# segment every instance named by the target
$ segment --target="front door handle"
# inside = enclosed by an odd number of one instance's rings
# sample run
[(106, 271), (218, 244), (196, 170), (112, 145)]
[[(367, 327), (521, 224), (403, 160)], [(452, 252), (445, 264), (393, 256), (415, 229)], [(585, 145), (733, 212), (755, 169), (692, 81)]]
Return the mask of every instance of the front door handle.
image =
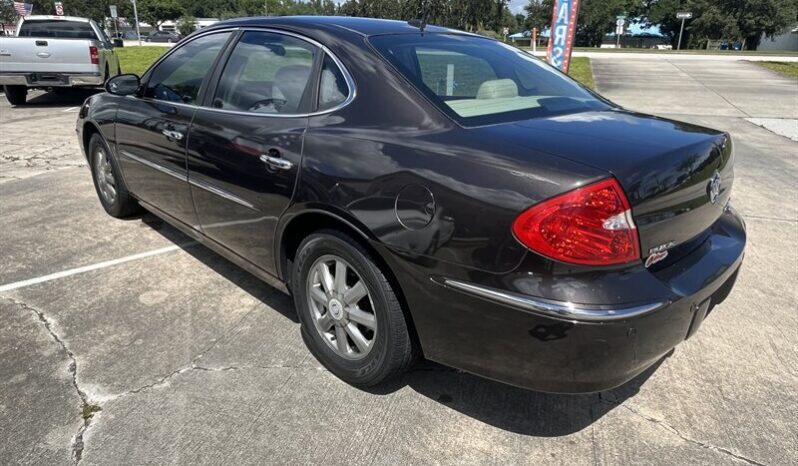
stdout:
[(267, 164), (269, 166), (274, 169), (284, 170), (288, 170), (293, 167), (293, 163), (289, 161), (282, 158), (272, 156), (264, 154), (260, 156), (260, 160)]
[(162, 134), (171, 140), (175, 140), (178, 141), (183, 139), (184, 135), (181, 133), (177, 131), (165, 129), (163, 131), (162, 129)]

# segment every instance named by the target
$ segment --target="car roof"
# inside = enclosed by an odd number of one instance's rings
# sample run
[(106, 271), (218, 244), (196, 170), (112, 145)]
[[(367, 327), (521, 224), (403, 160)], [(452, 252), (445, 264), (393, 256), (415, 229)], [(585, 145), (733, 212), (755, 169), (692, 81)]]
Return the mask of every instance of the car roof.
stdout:
[[(366, 36), (385, 34), (410, 33), (419, 33), (419, 28), (411, 25), (404, 21), (390, 20), (371, 18), (335, 16), (285, 16), (283, 17), (254, 17), (231, 19), (214, 24), (212, 28), (236, 26), (240, 27), (255, 26), (289, 27), (293, 28), (310, 29), (316, 28), (348, 30)], [(461, 32), (452, 29), (429, 25), (424, 28), (424, 32)]]
[(63, 21), (84, 22), (89, 22), (91, 19), (83, 17), (67, 16), (43, 15), (29, 15), (22, 18), (24, 22), (42, 20), (59, 20)]

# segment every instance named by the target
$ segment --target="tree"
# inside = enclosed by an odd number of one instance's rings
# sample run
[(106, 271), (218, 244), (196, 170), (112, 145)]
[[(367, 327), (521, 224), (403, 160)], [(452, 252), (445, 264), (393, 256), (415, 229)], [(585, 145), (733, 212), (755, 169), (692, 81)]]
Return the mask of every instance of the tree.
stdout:
[(537, 28), (540, 33), (551, 26), (554, 0), (530, 0), (528, 4), (524, 8), (527, 13), (526, 25), (530, 28)]
[(687, 21), (683, 42), (693, 47), (703, 47), (708, 40), (737, 40), (744, 41), (748, 49), (756, 49), (763, 35), (771, 37), (782, 32), (798, 19), (798, 0), (644, 0), (640, 13), (651, 24), (659, 24), (662, 31), (671, 37), (675, 46), (681, 23), (675, 16), (677, 11), (689, 11), (693, 13), (693, 19)]
[(176, 27), (177, 30), (181, 35), (186, 36), (192, 33), (197, 30), (197, 20), (195, 17), (188, 15), (184, 15), (177, 20)]
[(137, 3), (138, 13), (140, 21), (144, 22), (160, 30), (161, 24), (166, 21), (172, 21), (178, 19), (183, 13), (183, 9), (177, 0), (139, 0)]
[(11, 0), (0, 0), (0, 24), (14, 24), (17, 20), (18, 16), (14, 8)]

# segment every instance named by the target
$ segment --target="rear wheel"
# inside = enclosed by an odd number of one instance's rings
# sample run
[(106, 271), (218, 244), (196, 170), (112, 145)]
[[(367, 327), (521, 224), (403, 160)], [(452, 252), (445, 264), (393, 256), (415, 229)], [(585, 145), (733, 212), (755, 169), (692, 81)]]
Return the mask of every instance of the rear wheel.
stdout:
[(8, 101), (11, 105), (24, 105), (26, 102), (27, 90), (27, 86), (15, 85), (5, 85), (4, 88), (4, 92)]
[(324, 230), (307, 237), (299, 247), (292, 279), (292, 290), (301, 322), (303, 338), (313, 354), (323, 365), (340, 378), (353, 385), (372, 386), (403, 372), (414, 359), (414, 348), (402, 308), (392, 287), (368, 251), (350, 237), (335, 230)]
[(140, 211), (140, 207), (134, 198), (129, 195), (116, 163), (112, 156), (106, 143), (99, 134), (93, 134), (89, 144), (89, 161), (91, 165), (91, 171), (96, 191), (103, 207), (109, 215), (118, 218), (123, 218)]

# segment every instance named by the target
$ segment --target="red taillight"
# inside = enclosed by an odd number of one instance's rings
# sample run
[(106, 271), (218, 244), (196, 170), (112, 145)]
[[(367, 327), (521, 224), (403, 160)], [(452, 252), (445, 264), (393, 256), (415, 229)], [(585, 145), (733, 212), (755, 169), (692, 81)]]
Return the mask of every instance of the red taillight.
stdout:
[(94, 46), (90, 46), (89, 49), (90, 54), (91, 64), (99, 65), (99, 57), (98, 48)]
[(513, 231), (518, 240), (531, 249), (552, 259), (575, 264), (598, 266), (621, 264), (640, 259), (639, 238), (631, 216), (631, 209), (622, 188), (613, 177), (569, 192), (544, 201), (523, 212), (514, 222)]

